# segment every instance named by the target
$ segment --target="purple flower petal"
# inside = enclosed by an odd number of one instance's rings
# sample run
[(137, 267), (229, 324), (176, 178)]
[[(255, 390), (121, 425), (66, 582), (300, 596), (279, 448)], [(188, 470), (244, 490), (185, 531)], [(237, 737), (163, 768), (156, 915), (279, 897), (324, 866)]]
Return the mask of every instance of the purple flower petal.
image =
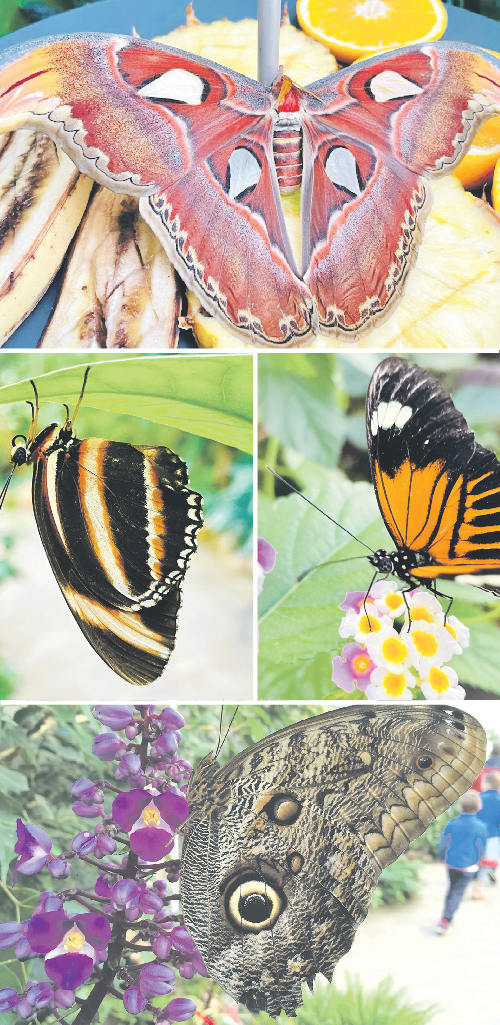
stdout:
[(113, 837), (106, 834), (103, 834), (98, 836), (98, 848), (101, 853), (106, 854), (114, 853), (117, 849), (117, 844)]
[(16, 884), (18, 871), (24, 874), (35, 874), (45, 866), (52, 846), (52, 841), (46, 832), (38, 826), (31, 824), (25, 825), (21, 819), (17, 819), (17, 842), (14, 847), (14, 851), (20, 856), (16, 863), (13, 874), (14, 885)]
[(43, 913), (63, 909), (63, 903), (57, 895), (52, 891), (43, 891), (40, 895), (39, 903), (34, 910), (32, 916)]
[(170, 934), (173, 946), (180, 951), (188, 954), (196, 950), (196, 945), (187, 929), (183, 926), (177, 926)]
[(25, 1019), (31, 1017), (33, 1014), (33, 1009), (24, 996), (18, 1000), (16, 1011), (18, 1015), (21, 1019)]
[(92, 713), (95, 718), (104, 725), (114, 729), (122, 730), (130, 723), (133, 718), (133, 712), (131, 707), (127, 705), (98, 705), (93, 708)]
[(21, 939), (25, 937), (27, 926), (26, 922), (6, 922), (4, 923), (0, 923), (0, 949), (6, 949), (18, 943)]
[(80, 778), (71, 786), (71, 793), (73, 797), (82, 800), (92, 800), (96, 789), (93, 781), (87, 778)]
[(68, 929), (69, 925), (64, 909), (34, 915), (28, 924), (27, 931), (27, 939), (32, 949), (39, 954), (47, 954), (57, 946)]
[(45, 960), (45, 969), (47, 976), (55, 982), (58, 989), (69, 990), (76, 990), (90, 978), (94, 967), (93, 957), (77, 952), (68, 952)]
[(83, 831), (76, 835), (72, 842), (71, 846), (73, 851), (78, 854), (88, 855), (94, 852), (98, 845), (98, 839), (93, 831)]
[(186, 1020), (194, 1015), (196, 1011), (196, 1004), (192, 1000), (185, 998), (175, 998), (167, 1004), (162, 1016), (163, 1020), (165, 1020), (165, 1015), (169, 1021), (182, 1021)]
[(163, 901), (158, 895), (144, 888), (143, 888), (141, 893), (140, 908), (146, 914), (154, 914), (163, 908)]
[(96, 803), (88, 804), (78, 799), (72, 806), (72, 809), (75, 814), (80, 817), (96, 818), (101, 816), (102, 806)]
[(36, 956), (29, 943), (26, 938), (22, 938), (16, 945), (15, 950), (15, 955), (17, 959), (21, 962), (28, 960)]
[(97, 896), (105, 898), (111, 898), (111, 886), (109, 882), (105, 880), (102, 876), (99, 876), (95, 884), (94, 890)]
[(176, 980), (175, 972), (169, 966), (163, 965), (154, 962), (144, 966), (140, 972), (140, 988), (145, 996), (153, 996), (167, 994), (174, 988)]
[(110, 761), (114, 760), (117, 753), (120, 749), (125, 747), (124, 743), (116, 734), (109, 732), (98, 736), (94, 739), (92, 747), (92, 753), (98, 757), (101, 761)]
[(152, 949), (155, 955), (161, 960), (163, 960), (167, 958), (171, 950), (172, 944), (169, 936), (165, 935), (160, 935), (152, 942)]
[(128, 1013), (136, 1015), (143, 1011), (146, 1005), (146, 998), (137, 987), (130, 987), (123, 993), (123, 1001), (125, 1008)]
[(141, 890), (137, 883), (131, 879), (121, 879), (112, 888), (111, 893), (113, 904), (116, 909), (121, 910), (129, 909), (138, 907), (141, 899)]
[(160, 714), (160, 719), (164, 728), (168, 730), (180, 730), (185, 724), (185, 720), (179, 712), (171, 708), (164, 708)]
[(185, 961), (179, 966), (178, 970), (180, 976), (186, 979), (190, 979), (194, 977), (195, 973), (195, 968), (191, 961)]
[(258, 556), (258, 562), (265, 573), (269, 573), (274, 569), (277, 552), (272, 545), (263, 538), (259, 537), (257, 549)]
[(174, 731), (169, 730), (161, 734), (155, 742), (156, 753), (161, 756), (176, 754), (178, 746), (178, 738)]
[(132, 851), (137, 854), (143, 861), (150, 862), (158, 862), (173, 849), (174, 844), (174, 840), (171, 833), (164, 829), (156, 827), (145, 827), (147, 828), (138, 829), (133, 832), (130, 837), (130, 846)]
[(3, 988), (0, 988), (0, 1013), (14, 1009), (19, 998), (19, 996), (16, 990), (10, 987)]
[(336, 656), (332, 662), (332, 682), (336, 683), (339, 688), (343, 689), (347, 693), (352, 692), (355, 688), (355, 684), (349, 664), (343, 660), (341, 656)]
[(127, 752), (120, 760), (119, 767), (120, 771), (125, 773), (128, 775), (135, 775), (141, 770), (141, 760), (139, 756), (132, 752)]
[(32, 1007), (38, 1009), (53, 1003), (54, 995), (53, 987), (47, 982), (42, 982), (32, 986), (26, 994), (26, 998)]
[(90, 913), (78, 914), (74, 920), (85, 936), (88, 943), (97, 948), (106, 948), (111, 937), (111, 927), (107, 918), (98, 912), (88, 912)]
[(71, 865), (66, 860), (59, 858), (55, 858), (50, 861), (48, 866), (49, 872), (54, 878), (66, 878), (70, 875), (71, 869)]
[(189, 812), (188, 803), (183, 794), (176, 793), (172, 787), (164, 793), (154, 798), (154, 802), (160, 810), (162, 817), (172, 830), (176, 830), (187, 817)]
[(67, 990), (57, 989), (54, 995), (55, 999), (55, 1003), (58, 1008), (62, 1008), (67, 1009), (73, 1006), (75, 1002), (75, 993), (71, 990)]
[(120, 794), (114, 799), (112, 806), (112, 812), (113, 818), (117, 825), (121, 827), (124, 831), (129, 832), (134, 824), (138, 819), (144, 808), (152, 802), (152, 794), (142, 789), (134, 789)]
[(204, 977), (208, 977), (209, 973), (203, 960), (200, 953), (197, 950), (191, 959), (196, 973)]

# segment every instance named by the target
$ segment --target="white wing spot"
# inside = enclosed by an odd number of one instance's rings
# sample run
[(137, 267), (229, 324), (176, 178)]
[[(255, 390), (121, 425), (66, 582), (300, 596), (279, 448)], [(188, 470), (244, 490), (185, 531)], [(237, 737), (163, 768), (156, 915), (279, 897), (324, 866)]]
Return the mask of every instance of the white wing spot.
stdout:
[(138, 91), (139, 95), (154, 99), (162, 99), (166, 101), (182, 102), (191, 105), (200, 105), (203, 101), (205, 90), (205, 81), (197, 75), (180, 68), (173, 68), (146, 84)]
[(390, 403), (381, 402), (377, 408), (373, 413), (371, 419), (371, 433), (375, 436), (379, 430), (387, 430), (394, 428), (398, 430), (402, 429), (411, 417), (413, 412), (412, 408), (404, 405), (393, 399)]
[(418, 85), (396, 72), (389, 70), (385, 70), (371, 79), (369, 87), (375, 101), (379, 103), (404, 98), (418, 94), (424, 91)]
[(361, 191), (357, 173), (357, 163), (353, 154), (346, 147), (336, 147), (331, 150), (325, 163), (325, 170), (327, 175), (333, 184), (339, 187), (346, 189), (354, 195), (359, 196)]
[(255, 187), (259, 180), (262, 172), (261, 166), (252, 152), (244, 147), (238, 147), (233, 152), (229, 160), (229, 195), (231, 199), (236, 199), (249, 189)]

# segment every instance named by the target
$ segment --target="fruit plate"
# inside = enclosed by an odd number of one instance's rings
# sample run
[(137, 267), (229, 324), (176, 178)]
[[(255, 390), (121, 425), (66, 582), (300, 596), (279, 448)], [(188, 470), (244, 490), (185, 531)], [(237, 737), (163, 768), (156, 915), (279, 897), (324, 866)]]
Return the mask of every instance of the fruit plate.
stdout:
[[(185, 22), (187, 0), (172, 0), (166, 5), (163, 0), (151, 0), (140, 6), (133, 0), (101, 0), (75, 10), (53, 16), (45, 21), (36, 23), (0, 39), (0, 50), (27, 40), (45, 36), (71, 32), (110, 32), (130, 34), (134, 28), (140, 36), (147, 38), (167, 33)], [(444, 38), (473, 44), (500, 51), (500, 23), (462, 9), (447, 5), (448, 25)], [(2, 348), (10, 349), (35, 348), (57, 300), (61, 279), (60, 273), (33, 312), (11, 336)], [(201, 21), (211, 21), (226, 16), (233, 20), (256, 16), (257, 0), (195, 0), (194, 7), (196, 15)], [(296, 22), (294, 0), (289, 0), (288, 7), (292, 20)], [(186, 332), (180, 342), (180, 348), (193, 343)]]

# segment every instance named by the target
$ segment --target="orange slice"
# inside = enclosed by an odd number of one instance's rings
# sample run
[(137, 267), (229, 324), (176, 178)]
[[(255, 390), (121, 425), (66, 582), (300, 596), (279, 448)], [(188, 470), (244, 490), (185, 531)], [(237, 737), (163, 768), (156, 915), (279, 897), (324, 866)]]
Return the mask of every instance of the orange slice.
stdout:
[(485, 122), (478, 131), (470, 148), (466, 155), (455, 169), (454, 173), (459, 179), (465, 188), (473, 188), (481, 185), (492, 178), (495, 166), (500, 158), (500, 116), (496, 116)]
[(491, 198), (493, 206), (496, 211), (500, 212), (500, 157), (499, 157), (495, 166), (493, 177)]
[(297, 0), (297, 17), (303, 29), (328, 47), (342, 61), (348, 63), (362, 57), (368, 57), (382, 51), (440, 38), (444, 33), (447, 22), (446, 9), (440, 0), (362, 0)]

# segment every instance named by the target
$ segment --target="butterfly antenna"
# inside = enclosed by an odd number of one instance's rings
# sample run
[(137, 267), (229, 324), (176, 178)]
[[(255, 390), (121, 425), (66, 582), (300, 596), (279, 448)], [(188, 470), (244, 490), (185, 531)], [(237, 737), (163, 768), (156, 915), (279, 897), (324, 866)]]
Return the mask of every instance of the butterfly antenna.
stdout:
[(12, 477), (16, 468), (16, 463), (12, 469), (0, 493), (0, 509), (2, 508)]
[(374, 550), (364, 542), (354, 535), (351, 532), (305, 496), (287, 480), (268, 466), (265, 467), (277, 478), (282, 481), (285, 485), (296, 493), (305, 501), (342, 530), (352, 538), (369, 550), (374, 555)]
[[(219, 741), (215, 755), (215, 758), (217, 758), (228, 736), (234, 721), (237, 713), (239, 709), (239, 706), (236, 706), (235, 710), (232, 717), (221, 742), (219, 736)], [(223, 705), (221, 711), (221, 716), (220, 723), (222, 726)]]
[(89, 365), (86, 369), (83, 381), (81, 392), (74, 411), (73, 416), (69, 424), (68, 423), (69, 428), (72, 428), (78, 414), (86, 387), (87, 381), (91, 366)]
[(34, 381), (32, 379), (30, 382), (33, 388), (35, 397), (35, 406), (29, 399), (27, 402), (31, 409), (32, 417), (27, 439), (27, 446), (36, 436), (39, 407), (39, 401), (37, 389)]

